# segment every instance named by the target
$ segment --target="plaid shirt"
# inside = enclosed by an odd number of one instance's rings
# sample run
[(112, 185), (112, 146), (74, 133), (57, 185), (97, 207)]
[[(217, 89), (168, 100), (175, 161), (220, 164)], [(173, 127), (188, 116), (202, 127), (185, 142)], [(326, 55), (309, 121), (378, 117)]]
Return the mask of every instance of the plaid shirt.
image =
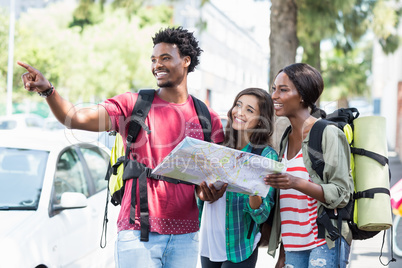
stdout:
[[(251, 209), (249, 203), (249, 197), (248, 195), (231, 192), (226, 192), (226, 248), (227, 260), (236, 263), (243, 261), (250, 257), (253, 251), (255, 235), (259, 233), (259, 228), (260, 224), (266, 221), (274, 204), (274, 197), (275, 189), (271, 187), (266, 197), (262, 199), (262, 205), (257, 209)], [(277, 153), (270, 147), (266, 147), (263, 151), (261, 155), (274, 160), (278, 159)], [(255, 223), (249, 240), (247, 237), (250, 226), (254, 220)], [(204, 201), (198, 200), (200, 212), (200, 221)], [(251, 152), (251, 148), (248, 144), (242, 151)]]

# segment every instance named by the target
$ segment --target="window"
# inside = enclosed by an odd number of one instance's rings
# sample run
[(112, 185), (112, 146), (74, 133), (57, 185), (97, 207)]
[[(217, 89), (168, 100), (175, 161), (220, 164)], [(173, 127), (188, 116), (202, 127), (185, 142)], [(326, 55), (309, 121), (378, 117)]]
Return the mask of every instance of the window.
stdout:
[(88, 188), (82, 164), (79, 160), (79, 158), (74, 148), (70, 148), (61, 155), (57, 163), (55, 175), (54, 186), (54, 204), (60, 204), (61, 195), (65, 192), (76, 192), (81, 193), (88, 197), (89, 195)]
[(101, 191), (107, 187), (107, 182), (105, 179), (105, 175), (107, 171), (109, 156), (105, 152), (98, 148), (80, 148), (81, 152), (83, 155), (94, 182), (95, 190), (97, 192)]

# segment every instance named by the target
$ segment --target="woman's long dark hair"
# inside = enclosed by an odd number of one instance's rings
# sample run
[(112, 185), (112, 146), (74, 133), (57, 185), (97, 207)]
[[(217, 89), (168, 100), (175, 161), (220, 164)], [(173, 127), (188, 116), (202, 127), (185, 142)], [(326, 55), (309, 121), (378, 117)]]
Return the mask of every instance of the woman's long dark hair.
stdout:
[(228, 121), (225, 130), (225, 137), (223, 145), (231, 148), (235, 148), (239, 140), (239, 132), (232, 127), (233, 122), (232, 113), (233, 108), (235, 107), (239, 98), (244, 95), (251, 95), (255, 96), (258, 100), (259, 109), (260, 113), (259, 122), (255, 128), (254, 128), (249, 141), (251, 145), (255, 148), (259, 148), (268, 146), (272, 146), (271, 143), (271, 139), (273, 132), (274, 121), (273, 123), (274, 109), (273, 102), (270, 94), (266, 91), (260, 88), (248, 88), (241, 91), (236, 97), (231, 108), (227, 113)]

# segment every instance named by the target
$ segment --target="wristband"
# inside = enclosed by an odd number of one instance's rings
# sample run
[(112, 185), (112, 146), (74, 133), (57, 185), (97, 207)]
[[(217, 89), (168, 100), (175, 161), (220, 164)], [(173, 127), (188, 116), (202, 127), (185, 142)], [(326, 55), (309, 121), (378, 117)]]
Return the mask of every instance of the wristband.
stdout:
[(51, 87), (43, 91), (39, 92), (37, 92), (39, 96), (44, 97), (42, 98), (46, 98), (50, 96), (54, 93), (55, 90), (52, 84), (49, 82), (51, 86)]

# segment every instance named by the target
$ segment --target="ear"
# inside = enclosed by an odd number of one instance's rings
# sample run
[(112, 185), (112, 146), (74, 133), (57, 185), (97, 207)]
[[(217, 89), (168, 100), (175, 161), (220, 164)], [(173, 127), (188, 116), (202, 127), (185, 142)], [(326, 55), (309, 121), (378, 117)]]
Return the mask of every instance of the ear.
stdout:
[(186, 56), (184, 57), (183, 58), (183, 66), (188, 68), (191, 63), (191, 59), (190, 56)]

